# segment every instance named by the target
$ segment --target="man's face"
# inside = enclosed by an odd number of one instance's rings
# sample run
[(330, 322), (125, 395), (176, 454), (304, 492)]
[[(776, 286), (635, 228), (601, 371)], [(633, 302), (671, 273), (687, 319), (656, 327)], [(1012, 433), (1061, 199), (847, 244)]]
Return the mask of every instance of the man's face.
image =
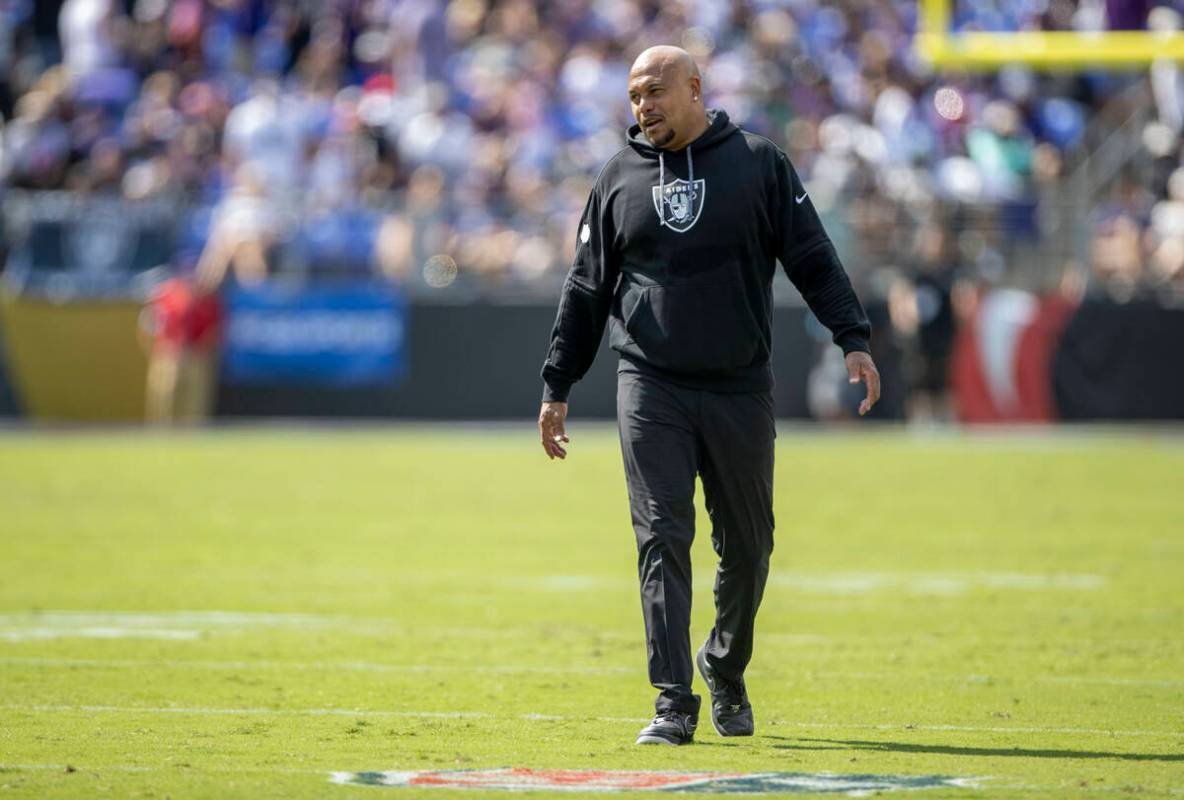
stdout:
[(691, 127), (698, 93), (698, 81), (674, 64), (653, 61), (636, 65), (630, 75), (628, 90), (633, 114), (646, 137), (655, 147), (663, 148), (682, 138)]

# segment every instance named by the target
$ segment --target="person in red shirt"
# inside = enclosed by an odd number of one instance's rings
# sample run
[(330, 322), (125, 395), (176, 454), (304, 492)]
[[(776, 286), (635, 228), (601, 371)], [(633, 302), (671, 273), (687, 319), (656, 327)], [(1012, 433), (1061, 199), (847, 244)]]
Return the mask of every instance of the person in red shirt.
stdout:
[(166, 424), (198, 422), (207, 418), (212, 409), (216, 383), (217, 366), (223, 314), (218, 293), (178, 276), (162, 283), (153, 294), (142, 318), (142, 326), (149, 342), (149, 360), (146, 401), (147, 421)]
[(146, 415), (149, 421), (165, 423), (194, 423), (209, 417), (215, 393), (223, 312), (218, 292), (220, 285), (229, 280), (242, 287), (260, 286), (268, 274), (268, 253), (275, 241), (278, 225), (276, 210), (257, 171), (247, 164), (235, 172), (235, 187), (218, 207), (210, 233), (191, 280), (174, 278), (162, 283), (150, 301), (144, 318), (151, 340)]

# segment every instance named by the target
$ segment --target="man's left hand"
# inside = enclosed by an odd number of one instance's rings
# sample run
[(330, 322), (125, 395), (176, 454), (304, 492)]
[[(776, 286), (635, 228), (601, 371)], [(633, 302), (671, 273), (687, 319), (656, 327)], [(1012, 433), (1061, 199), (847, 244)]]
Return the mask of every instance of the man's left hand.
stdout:
[(867, 388), (866, 396), (859, 406), (859, 413), (862, 417), (873, 407), (880, 397), (880, 376), (872, 358), (869, 353), (856, 351), (846, 354), (845, 361), (849, 377), (849, 383), (854, 384), (863, 381)]

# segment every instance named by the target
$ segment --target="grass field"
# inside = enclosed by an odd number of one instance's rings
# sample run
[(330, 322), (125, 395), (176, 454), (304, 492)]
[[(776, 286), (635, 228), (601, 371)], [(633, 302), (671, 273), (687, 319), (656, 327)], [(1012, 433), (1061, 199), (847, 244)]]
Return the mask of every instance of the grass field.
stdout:
[[(778, 542), (749, 679), (759, 729), (752, 740), (722, 740), (705, 723), (691, 748), (637, 748), (631, 741), (652, 710), (634, 571), (635, 553), (615, 436), (610, 428), (576, 428), (568, 462), (548, 462), (528, 428), (249, 429), (180, 434), (9, 432), (0, 441), (0, 795), (18, 797), (408, 797), (473, 797), (473, 793), (335, 785), (331, 771), (533, 767), (955, 776), (976, 779), (973, 788), (919, 790), (908, 797), (1184, 796), (1184, 439), (1150, 432), (1027, 436), (781, 433), (777, 469)], [(712, 554), (702, 513), (696, 565), (695, 645), (709, 629)]]

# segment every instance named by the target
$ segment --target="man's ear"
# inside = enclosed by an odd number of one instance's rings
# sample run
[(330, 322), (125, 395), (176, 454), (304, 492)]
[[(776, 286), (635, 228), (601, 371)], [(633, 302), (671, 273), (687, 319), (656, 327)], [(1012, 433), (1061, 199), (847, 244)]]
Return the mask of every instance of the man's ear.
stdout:
[(698, 101), (701, 96), (701, 82), (699, 78), (695, 77), (691, 77), (690, 79), (692, 98), (693, 101)]

